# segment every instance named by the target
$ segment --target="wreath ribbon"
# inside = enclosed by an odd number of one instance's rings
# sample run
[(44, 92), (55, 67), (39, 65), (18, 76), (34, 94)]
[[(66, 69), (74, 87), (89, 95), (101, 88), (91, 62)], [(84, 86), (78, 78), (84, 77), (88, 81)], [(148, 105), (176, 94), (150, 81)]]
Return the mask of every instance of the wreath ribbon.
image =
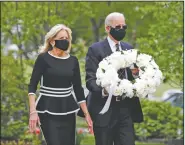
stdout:
[(107, 112), (110, 106), (111, 100), (112, 100), (113, 92), (115, 84), (112, 83), (109, 88), (109, 92), (108, 90), (109, 94), (108, 98), (103, 108), (100, 112), (99, 114), (103, 114)]

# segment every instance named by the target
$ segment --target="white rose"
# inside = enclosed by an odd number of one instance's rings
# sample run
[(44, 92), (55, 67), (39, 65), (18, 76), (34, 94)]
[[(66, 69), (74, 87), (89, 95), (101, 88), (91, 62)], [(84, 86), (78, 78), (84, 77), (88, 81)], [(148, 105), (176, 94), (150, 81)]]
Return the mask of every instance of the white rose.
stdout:
[(119, 96), (123, 94), (123, 89), (119, 87), (115, 87), (114, 91), (113, 92), (114, 97), (115, 96)]
[(163, 76), (161, 71), (159, 70), (157, 70), (156, 73), (156, 77), (160, 78), (162, 81), (162, 78)]
[(101, 80), (101, 85), (102, 87), (106, 87), (110, 85), (111, 85), (111, 83), (109, 79), (104, 78), (104, 79)]
[(155, 62), (153, 59), (151, 62), (150, 62), (153, 67), (159, 69), (159, 67)]
[(104, 77), (104, 74), (102, 69), (100, 68), (98, 68), (96, 73), (96, 77), (100, 79)]
[(156, 72), (157, 71), (150, 67), (147, 67), (145, 70), (144, 74), (146, 77), (151, 78), (155, 76)]
[(102, 60), (99, 64), (99, 68), (104, 69), (105, 70), (109, 68), (109, 65), (107, 61), (106, 60)]
[(126, 52), (127, 56), (126, 54), (126, 59), (128, 66), (127, 67), (133, 64), (134, 63), (136, 63), (137, 50), (132, 49), (134, 50), (130, 49), (132, 50), (127, 50), (127, 54)]
[(121, 52), (119, 51), (117, 51), (113, 53), (109, 56), (109, 58), (114, 60), (118, 58), (121, 54)]
[(120, 87), (123, 88), (123, 93), (125, 93), (127, 97), (131, 97), (129, 98), (133, 97), (134, 93), (133, 95), (133, 84), (129, 81), (127, 79), (123, 79), (122, 81), (121, 79)]
[(147, 85), (146, 81), (140, 79), (136, 79), (136, 84), (135, 82), (134, 87), (136, 91), (136, 96), (140, 97), (144, 97), (147, 95), (144, 95), (148, 93), (147, 90)]
[(112, 66), (116, 69), (114, 70), (118, 70), (120, 66), (120, 62), (116, 59), (110, 61), (112, 62), (110, 63), (111, 65)]
[(147, 66), (150, 62), (152, 58), (150, 55), (144, 54), (139, 54), (136, 61), (136, 64), (138, 67)]
[(96, 83), (99, 87), (101, 85), (101, 81), (102, 80), (98, 79), (97, 78)]
[(154, 79), (148, 79), (147, 81), (147, 85), (148, 84), (150, 88), (155, 88), (156, 86), (156, 81), (155, 83)]

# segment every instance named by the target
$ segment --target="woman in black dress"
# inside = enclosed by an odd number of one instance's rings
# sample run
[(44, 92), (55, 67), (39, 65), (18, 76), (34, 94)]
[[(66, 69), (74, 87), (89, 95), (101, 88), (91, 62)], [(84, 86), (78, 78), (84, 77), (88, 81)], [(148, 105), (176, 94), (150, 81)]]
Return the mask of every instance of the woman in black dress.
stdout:
[[(44, 46), (41, 47), (41, 52), (36, 59), (35, 63), (28, 88), (29, 88), (29, 93), (30, 115), (29, 124), (30, 132), (34, 132), (36, 128), (37, 124), (39, 124), (42, 130), (44, 137), (46, 141), (47, 145), (75, 145), (76, 113), (79, 109), (78, 103), (85, 114), (85, 118), (89, 128), (90, 132), (92, 132), (92, 121), (90, 116), (88, 112), (85, 100), (84, 93), (81, 83), (80, 70), (78, 61), (76, 57), (69, 54), (71, 46), (71, 30), (63, 24), (59, 24), (55, 26), (46, 34)], [(37, 85), (40, 80), (40, 93), (35, 103), (35, 93), (37, 89)], [(76, 97), (76, 102), (72, 94), (73, 89)], [(48, 48), (52, 48), (50, 52)]]

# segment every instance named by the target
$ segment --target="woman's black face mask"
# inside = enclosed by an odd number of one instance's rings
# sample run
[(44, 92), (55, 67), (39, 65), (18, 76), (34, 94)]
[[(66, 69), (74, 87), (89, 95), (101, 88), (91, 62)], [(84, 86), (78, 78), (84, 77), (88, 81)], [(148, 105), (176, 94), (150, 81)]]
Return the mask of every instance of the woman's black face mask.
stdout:
[(65, 39), (63, 40), (55, 40), (55, 47), (64, 51), (66, 51), (68, 49), (69, 45), (69, 41)]

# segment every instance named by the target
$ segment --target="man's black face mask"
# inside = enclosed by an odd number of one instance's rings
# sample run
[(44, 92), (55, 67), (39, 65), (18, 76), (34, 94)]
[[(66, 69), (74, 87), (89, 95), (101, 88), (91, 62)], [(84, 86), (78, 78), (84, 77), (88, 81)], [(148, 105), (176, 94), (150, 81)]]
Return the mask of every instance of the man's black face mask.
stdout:
[(118, 26), (117, 26), (114, 28), (110, 26), (111, 27), (110, 32), (111, 36), (116, 40), (119, 41), (123, 39), (125, 37), (126, 33), (126, 27), (127, 29), (126, 25), (124, 26), (122, 27), (124, 28), (118, 28)]

